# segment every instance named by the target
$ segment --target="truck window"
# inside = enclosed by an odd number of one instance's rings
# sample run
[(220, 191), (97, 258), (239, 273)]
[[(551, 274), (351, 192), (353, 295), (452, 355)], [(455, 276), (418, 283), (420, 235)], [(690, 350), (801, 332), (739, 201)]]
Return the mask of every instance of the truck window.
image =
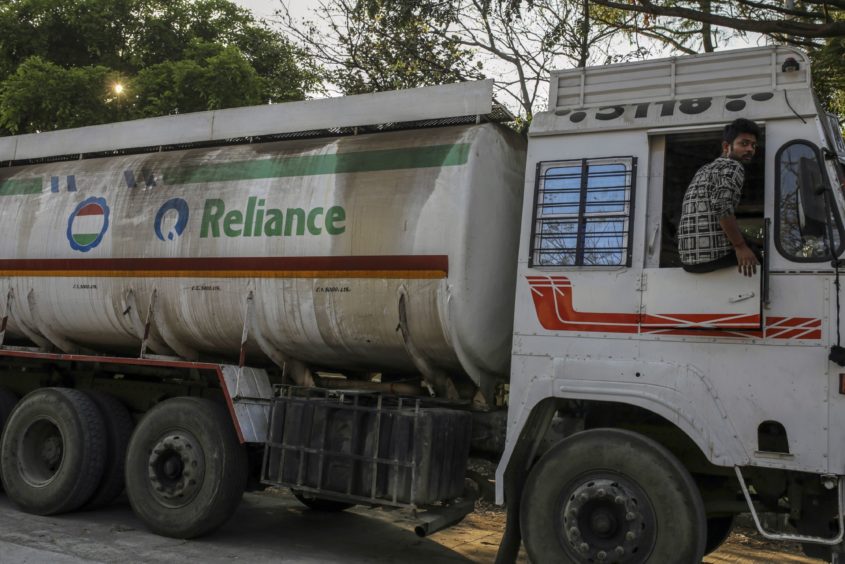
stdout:
[(792, 141), (782, 147), (777, 154), (778, 176), (776, 184), (776, 225), (775, 242), (780, 253), (788, 259), (799, 262), (818, 262), (830, 259), (828, 221), (832, 221), (834, 246), (841, 252), (842, 226), (832, 207), (827, 217), (824, 193), (819, 190), (828, 186), (818, 148), (809, 141)]
[[(667, 135), (665, 139), (665, 152), (663, 178), (663, 200), (661, 224), (661, 244), (660, 267), (672, 268), (681, 267), (676, 238), (677, 228), (680, 221), (683, 197), (690, 182), (699, 168), (719, 157), (721, 153), (722, 133), (721, 128), (718, 130)], [(741, 198), (736, 210), (736, 215), (740, 229), (747, 236), (762, 246), (763, 242), (764, 210), (764, 168), (763, 149), (759, 148), (754, 160), (746, 167), (745, 181)], [(765, 130), (759, 142), (761, 147), (765, 141)]]
[(530, 266), (631, 266), (631, 238), (630, 234), (633, 203), (632, 199), (636, 162), (634, 157), (545, 162), (540, 164), (535, 197), (534, 222)]

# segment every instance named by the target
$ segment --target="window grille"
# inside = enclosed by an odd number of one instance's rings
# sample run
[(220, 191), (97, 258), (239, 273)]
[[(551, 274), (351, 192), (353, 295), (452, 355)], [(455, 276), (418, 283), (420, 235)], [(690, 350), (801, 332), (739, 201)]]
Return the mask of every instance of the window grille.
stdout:
[(636, 157), (560, 161), (539, 163), (536, 192), (530, 266), (631, 266), (631, 234), (636, 172)]

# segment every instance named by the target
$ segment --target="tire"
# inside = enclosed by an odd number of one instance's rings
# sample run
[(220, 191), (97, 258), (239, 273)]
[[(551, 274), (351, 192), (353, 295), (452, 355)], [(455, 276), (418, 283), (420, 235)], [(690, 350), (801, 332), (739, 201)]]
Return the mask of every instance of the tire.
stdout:
[[(0, 435), (2, 433), (5, 423), (18, 401), (18, 396), (4, 388), (0, 388)], [(2, 491), (2, 485), (0, 485), (0, 491)]]
[(101, 391), (90, 390), (86, 392), (97, 406), (105, 424), (106, 438), (105, 466), (103, 475), (99, 484), (92, 496), (82, 508), (86, 510), (94, 509), (106, 506), (113, 502), (124, 490), (125, 482), (124, 476), (127, 447), (131, 437), (134, 426), (134, 420), (126, 407), (114, 397)]
[(308, 493), (292, 490), (293, 494), (297, 500), (310, 509), (314, 511), (332, 513), (345, 511), (356, 504), (343, 502), (317, 497), (313, 497)]
[(634, 432), (612, 429), (597, 429), (577, 433), (563, 440), (547, 452), (532, 469), (525, 484), (520, 507), (520, 527), (530, 560), (536, 564), (559, 563), (615, 562), (629, 564), (652, 563), (700, 563), (705, 550), (706, 524), (703, 502), (698, 489), (688, 472), (669, 451), (654, 441)]
[(104, 470), (106, 445), (104, 423), (96, 405), (87, 395), (78, 390), (61, 388), (43, 388), (30, 393), (21, 400), (8, 418), (0, 447), (0, 464), (3, 485), (8, 496), (26, 512), (42, 515), (50, 515), (67, 512), (77, 509), (88, 500), (97, 488)]
[(0, 432), (4, 427), (6, 421), (19, 400), (18, 396), (5, 388), (0, 388)]
[(715, 551), (726, 541), (730, 534), (733, 526), (734, 520), (734, 516), (721, 516), (719, 517), (712, 517), (707, 519), (707, 538), (705, 550), (705, 555), (709, 554)]
[(215, 530), (231, 517), (241, 499), (247, 481), (247, 460), (245, 447), (239, 443), (230, 417), (224, 407), (205, 399), (185, 397), (167, 400), (149, 411), (135, 429), (128, 447), (126, 466), (126, 489), (133, 510), (152, 532), (175, 538), (194, 538)]

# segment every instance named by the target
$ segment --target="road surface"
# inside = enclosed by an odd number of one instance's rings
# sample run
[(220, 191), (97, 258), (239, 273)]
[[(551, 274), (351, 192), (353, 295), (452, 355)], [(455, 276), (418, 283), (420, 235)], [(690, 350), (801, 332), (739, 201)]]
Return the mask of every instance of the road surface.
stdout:
[[(407, 512), (359, 509), (333, 514), (322, 514), (306, 509), (287, 493), (248, 493), (231, 522), (209, 537), (190, 541), (171, 539), (150, 534), (132, 513), (127, 502), (122, 501), (109, 508), (52, 517), (32, 516), (18, 511), (5, 495), (0, 494), (0, 563), (35, 564), (149, 563), (200, 562), (211, 564), (262, 563), (420, 563), (492, 563), (503, 530), (504, 512), (492, 507), (482, 508), (457, 526), (421, 540), (413, 534), (411, 517)], [(718, 551), (704, 559), (707, 564), (740, 564), (766, 562), (805, 564), (821, 562), (800, 556), (759, 540), (747, 529), (741, 529)], [(520, 563), (528, 562), (523, 554)]]

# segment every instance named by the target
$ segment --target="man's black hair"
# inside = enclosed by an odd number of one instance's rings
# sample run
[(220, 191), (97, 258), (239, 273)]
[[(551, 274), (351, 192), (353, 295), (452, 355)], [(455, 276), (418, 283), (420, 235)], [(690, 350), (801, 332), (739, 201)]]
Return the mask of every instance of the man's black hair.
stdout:
[(759, 141), (761, 137), (761, 131), (759, 126), (753, 121), (743, 118), (738, 118), (726, 126), (725, 127), (723, 133), (723, 140), (731, 145), (738, 135), (744, 133), (754, 135), (757, 139)]

